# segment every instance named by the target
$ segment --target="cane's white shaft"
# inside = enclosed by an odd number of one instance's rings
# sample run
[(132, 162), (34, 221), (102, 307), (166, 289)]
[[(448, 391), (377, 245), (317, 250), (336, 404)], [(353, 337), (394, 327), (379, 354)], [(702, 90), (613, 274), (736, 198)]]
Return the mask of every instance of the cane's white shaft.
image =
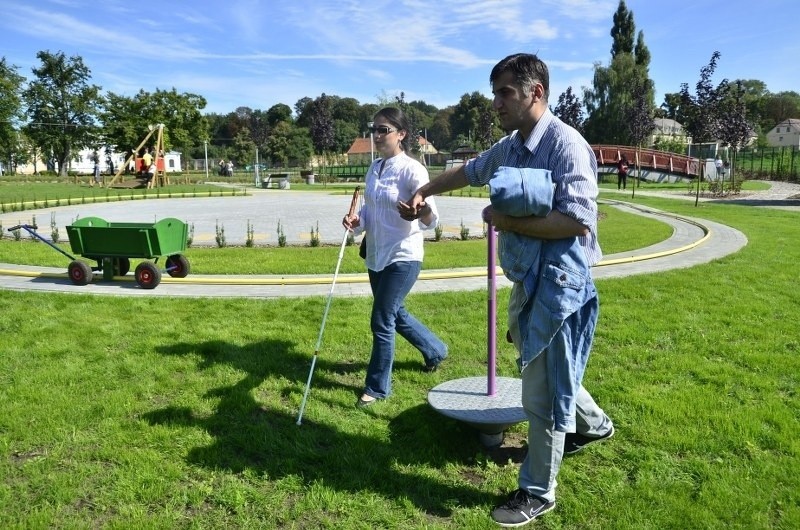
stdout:
[[(337, 278), (343, 258), (348, 236), (350, 231), (345, 229), (330, 289), (324, 311), (322, 320), (308, 377), (296, 425), (301, 425), (304, 411), (317, 358), (320, 348), (328, 314)], [(359, 188), (357, 187), (353, 195), (349, 212), (350, 217), (353, 215), (358, 200)]]

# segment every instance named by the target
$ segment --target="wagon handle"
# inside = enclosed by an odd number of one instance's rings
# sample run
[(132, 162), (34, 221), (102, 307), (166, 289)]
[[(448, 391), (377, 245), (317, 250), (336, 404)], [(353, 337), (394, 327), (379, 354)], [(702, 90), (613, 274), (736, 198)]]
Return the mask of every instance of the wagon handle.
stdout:
[(74, 261), (78, 258), (71, 255), (44, 238), (36, 232), (37, 226), (33, 225), (23, 224), (8, 228), (8, 231), (13, 231), (17, 230), (22, 229), (26, 230), (30, 235), (45, 243), (58, 252)]
[(7, 230), (10, 232), (21, 229), (26, 229), (26, 231), (29, 231), (29, 229), (35, 230), (39, 228), (35, 225), (29, 225), (25, 224), (27, 225), (18, 225), (11, 227), (10, 226)]

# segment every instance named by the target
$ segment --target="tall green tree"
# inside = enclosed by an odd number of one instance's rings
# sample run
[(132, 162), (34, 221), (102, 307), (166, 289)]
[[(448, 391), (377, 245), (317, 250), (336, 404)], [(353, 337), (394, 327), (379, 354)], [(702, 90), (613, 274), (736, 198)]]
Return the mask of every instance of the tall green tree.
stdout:
[(298, 126), (288, 121), (281, 121), (275, 125), (267, 141), (266, 153), (272, 165), (279, 165), (284, 168), (291, 163), (296, 163), (301, 166), (306, 166), (314, 154), (314, 149), (309, 130)]
[(267, 122), (270, 127), (274, 127), (281, 122), (292, 122), (292, 109), (287, 105), (282, 103), (274, 105), (267, 110)]
[(51, 154), (57, 164), (60, 177), (66, 177), (70, 160), (74, 153), (96, 142), (97, 134), (96, 119), (102, 103), (99, 86), (88, 84), (92, 74), (79, 55), (67, 58), (63, 52), (53, 53), (41, 51), (36, 54), (42, 65), (32, 69), (34, 77), (22, 94), (27, 108), (27, 114), (30, 120), (25, 129), (27, 134), (42, 152)]
[(633, 54), (634, 50), (634, 43), (635, 25), (633, 13), (628, 10), (624, 0), (621, 0), (613, 17), (613, 25), (610, 33), (612, 40), (611, 55), (612, 59), (621, 53), (629, 54)]
[(25, 116), (22, 107), (22, 89), (25, 78), (18, 74), (18, 67), (7, 63), (4, 56), (0, 61), (0, 160), (7, 169), (14, 167), (14, 160), (17, 156), (20, 145), (18, 131), (15, 124)]
[(777, 93), (771, 93), (765, 98), (764, 107), (763, 123), (765, 132), (771, 129), (779, 123), (787, 119), (800, 117), (800, 94), (794, 91), (784, 91)]
[[(189, 93), (178, 93), (174, 87), (170, 91), (157, 89), (152, 93), (141, 90), (134, 96), (130, 97), (109, 93), (105, 97), (104, 110), (101, 115), (105, 143), (121, 150), (130, 150), (138, 146), (148, 133), (150, 127), (159, 124), (164, 124), (163, 138), (166, 150), (181, 149), (186, 158), (199, 158), (203, 156), (204, 143), (211, 138), (208, 118), (200, 112), (206, 105), (206, 100), (201, 96)], [(152, 146), (156, 143), (153, 134), (147, 145)]]
[[(469, 94), (462, 95), (458, 104), (453, 107), (453, 111), (450, 117), (450, 132), (455, 141), (450, 143), (449, 148), (454, 149), (464, 144), (476, 149), (481, 147), (481, 136), (487, 136), (486, 131), (487, 124), (482, 123), (486, 114), (494, 115), (491, 99), (476, 91)], [(498, 137), (501, 133), (496, 127), (496, 118), (492, 118), (493, 132), (491, 136)], [(480, 131), (484, 131), (482, 135)]]
[(611, 59), (608, 67), (596, 62), (592, 87), (584, 90), (584, 102), (587, 112), (587, 118), (584, 125), (585, 136), (591, 143), (604, 143), (630, 145), (634, 144), (626, 119), (625, 110), (632, 105), (633, 99), (631, 92), (633, 86), (651, 86), (646, 97), (646, 103), (654, 115), (654, 85), (649, 79), (649, 64), (651, 57), (650, 53), (644, 42), (644, 33), (640, 31), (637, 38), (633, 12), (627, 9), (625, 2), (621, 0), (613, 18), (613, 24), (610, 34), (612, 38)]

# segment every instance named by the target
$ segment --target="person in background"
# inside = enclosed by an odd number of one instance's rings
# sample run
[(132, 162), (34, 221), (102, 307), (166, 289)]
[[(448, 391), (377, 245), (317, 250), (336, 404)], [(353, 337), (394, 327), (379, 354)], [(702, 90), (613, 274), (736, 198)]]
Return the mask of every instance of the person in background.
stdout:
[(548, 174), (554, 185), (553, 206), (547, 215), (517, 217), (501, 213), (491, 205), (485, 208), (482, 216), (500, 232), (500, 263), (504, 270), (516, 270), (524, 259), (531, 264), (527, 272), (513, 280), (508, 307), (509, 335), (519, 354), (518, 363), (522, 377), (521, 402), (528, 419), (528, 449), (518, 477), (518, 488), (491, 512), (492, 519), (503, 527), (523, 526), (555, 507), (557, 478), (564, 454), (574, 454), (590, 444), (613, 437), (614, 424), (581, 384), (588, 360), (599, 312), (599, 302), (590, 269), (602, 256), (597, 237), (597, 162), (591, 147), (576, 130), (560, 121), (548, 108), (549, 74), (546, 64), (535, 55), (522, 53), (506, 57), (493, 68), (489, 77), (500, 123), (509, 134), (466, 164), (443, 171), (436, 179), (421, 187), (407, 204), (399, 205), (403, 216), (419, 213), (431, 196), (470, 185), (479, 187), (490, 183), (498, 172), (512, 167), (529, 169), (529, 175)]
[(153, 158), (150, 152), (150, 148), (149, 147), (145, 149), (145, 152), (142, 157), (142, 166), (145, 172), (149, 172), (148, 171), (153, 161)]
[(626, 187), (627, 178), (629, 170), (628, 161), (626, 155), (622, 154), (620, 159), (617, 163), (618, 183), (618, 191), (621, 187), (625, 191)]
[(372, 349), (363, 391), (355, 406), (366, 407), (390, 396), (392, 388), (392, 370), (395, 353), (395, 335), (399, 334), (422, 353), (425, 371), (434, 372), (449, 353), (446, 344), (407, 310), (403, 302), (419, 276), (424, 255), (424, 230), (433, 230), (438, 223), (438, 211), (433, 200), (428, 201), (410, 215), (400, 216), (397, 203), (410, 200), (419, 187), (429, 182), (428, 170), (418, 161), (408, 155), (412, 135), (407, 117), (398, 108), (386, 107), (376, 113), (371, 131), (374, 136), (375, 147), (380, 157), (372, 163), (366, 175), (364, 204), (358, 213), (344, 216), (343, 226), (358, 235), (366, 231), (366, 263), (373, 299), (370, 323), (373, 338)]
[(96, 184), (102, 186), (101, 179), (101, 173), (100, 168), (99, 159), (95, 159), (93, 173), (93, 182), (92, 187)]
[(715, 163), (716, 175), (718, 179), (723, 177), (724, 175), (724, 169), (723, 162), (720, 156), (721, 155), (717, 155), (715, 159)]

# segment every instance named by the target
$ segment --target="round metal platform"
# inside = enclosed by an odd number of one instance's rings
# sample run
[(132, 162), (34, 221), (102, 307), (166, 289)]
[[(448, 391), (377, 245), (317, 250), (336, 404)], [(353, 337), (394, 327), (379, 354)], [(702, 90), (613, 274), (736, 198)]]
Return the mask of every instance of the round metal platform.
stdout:
[(504, 430), (527, 419), (521, 404), (521, 379), (502, 377), (495, 378), (496, 387), (494, 395), (487, 395), (488, 382), (487, 377), (470, 377), (443, 382), (428, 392), (428, 402), (437, 411), (447, 417), (467, 423), (479, 431), (482, 443), (487, 446), (494, 446), (502, 443)]

